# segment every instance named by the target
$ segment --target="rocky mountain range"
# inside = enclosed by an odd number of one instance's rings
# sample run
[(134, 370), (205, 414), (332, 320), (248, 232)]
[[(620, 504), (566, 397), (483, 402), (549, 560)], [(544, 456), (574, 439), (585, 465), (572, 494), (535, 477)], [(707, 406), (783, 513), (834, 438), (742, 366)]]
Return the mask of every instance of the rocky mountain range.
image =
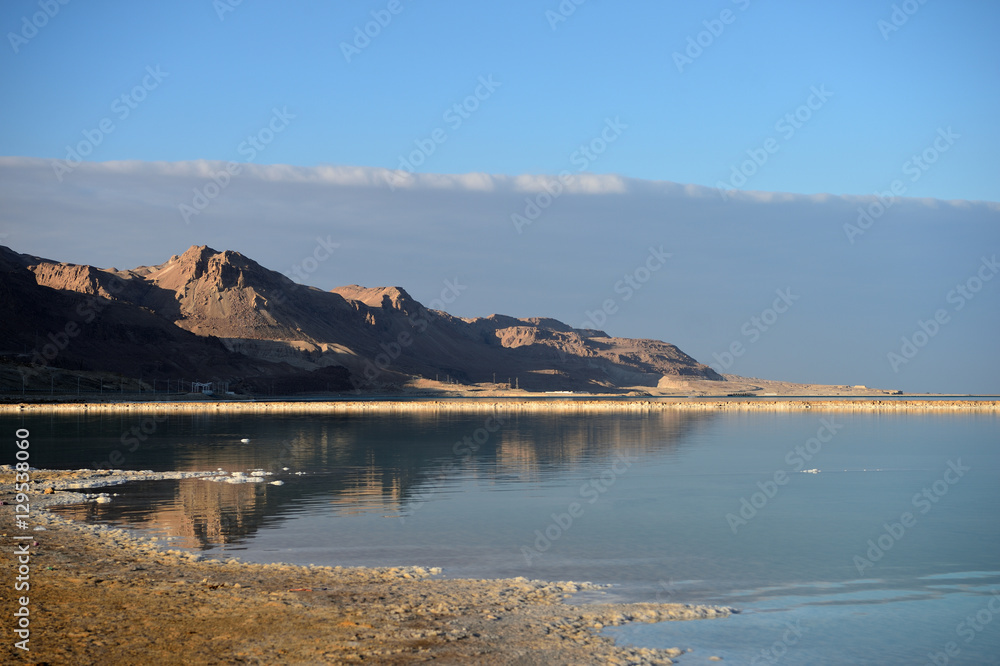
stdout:
[(353, 285), (326, 291), (298, 284), (236, 252), (195, 246), (161, 264), (124, 270), (71, 264), (23, 254), (0, 246), (0, 359), (12, 377), (11, 369), (36, 374), (43, 368), (82, 372), (111, 372), (142, 381), (188, 378), (203, 381), (228, 381), (233, 388), (258, 393), (265, 386), (282, 393), (353, 390), (370, 393), (434, 381), (491, 387), (510, 382), (522, 389), (616, 392), (667, 384), (678, 379), (724, 380), (719, 374), (664, 341), (612, 337), (603, 331), (575, 329), (554, 319), (495, 316), (464, 319), (424, 307), (400, 287), (369, 288)]

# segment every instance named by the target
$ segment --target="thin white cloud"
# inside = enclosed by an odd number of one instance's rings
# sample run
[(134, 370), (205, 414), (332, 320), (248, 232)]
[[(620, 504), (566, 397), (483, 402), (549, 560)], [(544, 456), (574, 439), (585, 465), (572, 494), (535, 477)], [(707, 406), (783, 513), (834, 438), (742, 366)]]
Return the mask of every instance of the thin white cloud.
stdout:
[[(557, 190), (566, 194), (588, 194), (597, 195), (643, 193), (761, 203), (796, 202), (826, 203), (840, 201), (855, 205), (873, 201), (876, 195), (800, 194), (743, 190), (728, 190), (724, 198), (718, 188), (689, 184), (635, 179), (613, 174), (593, 174), (587, 173), (562, 175), (524, 174), (511, 176), (480, 173), (453, 174), (415, 173), (372, 167), (325, 165), (310, 167), (277, 164), (269, 165), (239, 163), (239, 179), (281, 184), (321, 184), (344, 187), (367, 187), (410, 190), (441, 190), (479, 192), (550, 193)], [(85, 174), (95, 177), (108, 176), (159, 176), (168, 178), (209, 179), (227, 169), (227, 161), (197, 160), (177, 162), (130, 161), (85, 162), (73, 168), (65, 179), (72, 182), (74, 175)], [(17, 172), (40, 174), (47, 171), (52, 174), (53, 185), (57, 183), (53, 166), (58, 160), (0, 155), (0, 166), (9, 176)], [(934, 207), (945, 206), (967, 209), (971, 206), (983, 206), (992, 211), (1000, 211), (1000, 202), (904, 198), (908, 202)]]

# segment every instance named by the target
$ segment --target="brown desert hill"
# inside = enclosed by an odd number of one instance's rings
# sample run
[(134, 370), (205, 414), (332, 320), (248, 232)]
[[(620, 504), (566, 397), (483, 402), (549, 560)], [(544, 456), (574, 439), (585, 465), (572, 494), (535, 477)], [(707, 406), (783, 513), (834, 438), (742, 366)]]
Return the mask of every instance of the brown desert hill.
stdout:
[(404, 383), (415, 378), (450, 378), (466, 385), (518, 378), (519, 386), (533, 390), (621, 390), (633, 387), (655, 387), (666, 377), (725, 381), (712, 370), (664, 341), (614, 338), (602, 331), (575, 329), (552, 318), (520, 318), (498, 315), (468, 320), (425, 308), (400, 287), (367, 288), (355, 284), (327, 291), (298, 284), (235, 251), (219, 252), (206, 246), (194, 246), (162, 264), (121, 271), (62, 263), (14, 254), (42, 286), (55, 290), (102, 297), (155, 316), (174, 327), (204, 338), (216, 339), (230, 352), (265, 364), (279, 362), (307, 371), (345, 369), (351, 373), (354, 388), (368, 390)]
[[(103, 373), (143, 380), (187, 378), (191, 380), (244, 382), (243, 389), (260, 390), (267, 383), (288, 380), (301, 372), (290, 366), (263, 362), (228, 350), (216, 337), (200, 336), (179, 328), (155, 313), (119, 297), (121, 293), (143, 286), (118, 272), (56, 262), (18, 254), (0, 246), (0, 353), (3, 357), (2, 375), (9, 388), (22, 390), (22, 381), (27, 385), (56, 383), (57, 370), (75, 372), (96, 382)], [(341, 372), (335, 386), (346, 387), (346, 373)]]
[(465, 383), (491, 383), (495, 372), (498, 381), (518, 376), (520, 386), (536, 390), (601, 390), (641, 386), (655, 387), (663, 376), (686, 376), (711, 380), (723, 380), (710, 368), (698, 363), (674, 346), (660, 341), (613, 338), (601, 331), (580, 331), (551, 318), (519, 319), (502, 315), (469, 319), (457, 318), (444, 312), (426, 309), (399, 287), (365, 288), (353, 285), (332, 290), (352, 301), (367, 307), (366, 322), (378, 330), (382, 341), (362, 370), (367, 380), (395, 350), (392, 340), (401, 347), (398, 358), (393, 359), (393, 368), (405, 373), (426, 377), (448, 375)]
[[(59, 289), (102, 295), (149, 309), (183, 328), (199, 335), (211, 335), (221, 338), (246, 338), (268, 340), (301, 340), (303, 327), (316, 329), (322, 335), (325, 322), (324, 309), (338, 308), (345, 312), (349, 309), (343, 299), (330, 297), (323, 292), (298, 285), (236, 252), (217, 252), (205, 246), (196, 247), (157, 266), (144, 266), (125, 271), (61, 264), (39, 259), (30, 266), (40, 284)], [(281, 318), (272, 317), (271, 310), (280, 309)], [(301, 291), (295, 300), (290, 301), (289, 293)], [(321, 296), (322, 303), (317, 303), (310, 290)], [(110, 285), (117, 281), (117, 289), (111, 294)]]

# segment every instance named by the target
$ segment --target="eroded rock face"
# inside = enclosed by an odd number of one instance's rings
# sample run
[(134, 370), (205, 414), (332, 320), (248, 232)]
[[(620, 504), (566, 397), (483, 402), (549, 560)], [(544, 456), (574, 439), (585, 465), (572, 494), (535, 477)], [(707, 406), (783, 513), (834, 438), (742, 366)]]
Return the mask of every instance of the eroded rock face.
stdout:
[(664, 341), (616, 338), (597, 330), (579, 330), (551, 318), (517, 318), (500, 315), (465, 320), (424, 306), (399, 287), (368, 288), (353, 284), (327, 292), (299, 284), (234, 251), (218, 251), (206, 246), (194, 246), (164, 263), (121, 271), (62, 263), (8, 252), (6, 256), (41, 287), (98, 298), (117, 305), (116, 316), (128, 309), (204, 339), (218, 339), (216, 347), (240, 357), (261, 362), (254, 372), (264, 377), (276, 364), (302, 372), (337, 366), (354, 375), (353, 388), (370, 389), (415, 378), (449, 377), (462, 384), (485, 383), (517, 376), (520, 387), (532, 390), (613, 390), (639, 386), (654, 387), (666, 376), (722, 381), (715, 372)]

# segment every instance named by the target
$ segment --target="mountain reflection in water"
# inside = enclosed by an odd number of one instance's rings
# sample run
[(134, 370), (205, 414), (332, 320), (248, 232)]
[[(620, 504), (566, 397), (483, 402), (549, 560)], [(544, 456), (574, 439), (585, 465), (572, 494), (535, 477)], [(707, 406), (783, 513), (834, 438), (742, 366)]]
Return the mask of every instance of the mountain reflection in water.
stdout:
[[(174, 538), (174, 545), (204, 549), (241, 543), (263, 525), (297, 514), (323, 500), (341, 515), (374, 512), (401, 518), (419, 510), (429, 498), (425, 488), (446, 488), (458, 479), (472, 480), (481, 486), (540, 483), (564, 473), (605, 467), (620, 454), (635, 459), (674, 453), (692, 430), (717, 417), (710, 413), (653, 412), (643, 416), (583, 413), (550, 415), (507, 413), (460, 414), (444, 410), (376, 416), (313, 415), (309, 416), (181, 415), (169, 417), (132, 452), (122, 449), (121, 434), (146, 416), (98, 415), (39, 419), (48, 423), (33, 427), (53, 431), (55, 436), (38, 460), (39, 467), (97, 467), (118, 449), (126, 460), (117, 468), (190, 471), (223, 469), (228, 472), (258, 470), (269, 472), (264, 482), (235, 484), (197, 479), (132, 483), (113, 488), (120, 495), (108, 504), (79, 504), (55, 509), (66, 517), (142, 527)], [(272, 480), (284, 480), (282, 487), (268, 484)]]

